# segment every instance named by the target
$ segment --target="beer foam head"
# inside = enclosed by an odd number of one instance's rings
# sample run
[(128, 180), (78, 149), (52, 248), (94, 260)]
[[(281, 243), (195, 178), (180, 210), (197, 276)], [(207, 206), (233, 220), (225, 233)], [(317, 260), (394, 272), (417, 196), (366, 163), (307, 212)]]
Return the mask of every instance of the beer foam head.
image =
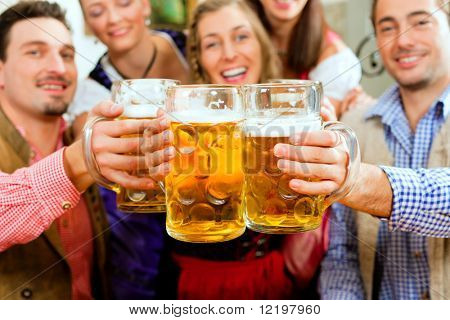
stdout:
[(158, 110), (160, 106), (152, 104), (139, 104), (135, 105), (128, 105), (124, 106), (124, 110), (121, 116), (123, 117), (135, 119), (133, 118), (155, 118), (157, 115)]
[(184, 110), (170, 113), (170, 117), (172, 121), (176, 122), (191, 123), (215, 123), (238, 122), (244, 119), (242, 113), (233, 110), (227, 109), (210, 109), (205, 108), (199, 109)]
[(268, 118), (255, 118), (247, 119), (244, 123), (244, 131), (246, 136), (259, 137), (288, 137), (298, 132), (321, 130), (322, 124), (320, 117), (308, 116), (304, 117), (280, 117), (272, 119)]

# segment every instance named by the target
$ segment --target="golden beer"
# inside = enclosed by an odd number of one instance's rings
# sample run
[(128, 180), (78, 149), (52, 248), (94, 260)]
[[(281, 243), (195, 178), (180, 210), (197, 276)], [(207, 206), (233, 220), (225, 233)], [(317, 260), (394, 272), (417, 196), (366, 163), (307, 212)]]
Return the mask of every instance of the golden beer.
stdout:
[[(155, 213), (166, 211), (165, 200), (165, 194), (161, 188), (154, 190), (141, 190), (127, 189), (118, 185), (116, 190), (117, 196), (117, 206), (119, 210), (130, 212)], [(116, 120), (132, 120), (155, 119), (159, 106), (153, 105), (140, 104), (138, 105), (125, 106), (123, 114)], [(139, 177), (144, 177), (148, 176), (148, 168), (144, 167), (128, 172), (131, 175)], [(139, 134), (123, 136), (121, 138), (141, 138)], [(129, 155), (143, 156), (141, 154), (133, 153)]]
[[(205, 108), (206, 114), (189, 115), (189, 111), (171, 114), (175, 120), (171, 122), (171, 129), (174, 135), (174, 144), (176, 152), (171, 171), (165, 180), (167, 197), (167, 216), (166, 225), (169, 235), (180, 240), (192, 242), (216, 242), (228, 240), (235, 238), (242, 234), (245, 229), (242, 204), (243, 180), (242, 161), (242, 134), (240, 126), (241, 116), (237, 117), (229, 110), (209, 110)], [(204, 119), (200, 123), (196, 119)]]
[(278, 159), (273, 153), (274, 146), (278, 143), (290, 144), (289, 139), (295, 132), (306, 132), (312, 130), (320, 130), (321, 126), (320, 118), (316, 120), (287, 117), (280, 117), (275, 120), (253, 121), (248, 121), (244, 130), (244, 154), (243, 158), (245, 177), (245, 191), (244, 202), (246, 223), (249, 228), (256, 231), (268, 233), (293, 233), (315, 229), (321, 224), (322, 216), (326, 208), (324, 201), (325, 196), (313, 196), (298, 194), (289, 187), (289, 183), (294, 177), (283, 173), (277, 166)]

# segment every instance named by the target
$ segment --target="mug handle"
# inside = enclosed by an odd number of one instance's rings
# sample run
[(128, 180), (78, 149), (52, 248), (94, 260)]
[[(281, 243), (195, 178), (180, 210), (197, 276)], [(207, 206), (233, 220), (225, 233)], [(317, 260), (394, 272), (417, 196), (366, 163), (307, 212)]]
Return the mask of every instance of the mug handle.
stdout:
[(337, 132), (341, 142), (346, 144), (348, 151), (349, 158), (349, 162), (347, 167), (347, 171), (346, 178), (344, 182), (340, 188), (329, 195), (325, 198), (325, 202), (327, 206), (328, 206), (345, 196), (351, 191), (355, 183), (360, 167), (360, 150), (358, 141), (355, 132), (348, 126), (341, 122), (335, 121), (331, 121), (323, 123), (323, 129), (332, 131)]
[(103, 117), (95, 117), (87, 121), (83, 129), (82, 136), (82, 144), (84, 153), (84, 157), (85, 163), (89, 173), (94, 179), (97, 183), (106, 188), (114, 191), (117, 193), (119, 190), (119, 185), (108, 180), (100, 173), (100, 169), (95, 157), (92, 151), (92, 141), (93, 127), (97, 122), (106, 121), (112, 121), (108, 119)]

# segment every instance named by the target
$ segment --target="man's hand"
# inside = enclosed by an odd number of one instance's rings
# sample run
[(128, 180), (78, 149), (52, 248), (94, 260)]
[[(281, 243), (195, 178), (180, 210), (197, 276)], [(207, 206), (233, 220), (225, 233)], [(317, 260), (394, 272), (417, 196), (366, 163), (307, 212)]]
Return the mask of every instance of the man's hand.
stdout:
[(274, 149), (274, 155), (281, 159), (278, 162), (278, 167), (285, 173), (301, 178), (302, 179), (292, 179), (289, 184), (290, 188), (298, 193), (312, 195), (320, 195), (329, 194), (339, 189), (345, 181), (347, 174), (347, 169), (349, 158), (347, 151), (341, 142), (338, 134), (331, 131), (324, 130), (320, 131), (302, 132), (297, 134), (290, 139), (291, 144), (277, 144)]

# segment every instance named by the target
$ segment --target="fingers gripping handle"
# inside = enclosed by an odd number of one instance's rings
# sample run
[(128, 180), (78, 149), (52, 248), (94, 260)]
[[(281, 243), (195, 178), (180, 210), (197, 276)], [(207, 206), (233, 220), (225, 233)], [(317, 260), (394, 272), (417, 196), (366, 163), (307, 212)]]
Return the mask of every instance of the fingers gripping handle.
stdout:
[(97, 183), (105, 187), (106, 188), (117, 192), (118, 188), (117, 184), (114, 183), (102, 176), (99, 165), (98, 164), (95, 155), (92, 150), (92, 142), (93, 128), (96, 123), (102, 121), (110, 121), (103, 117), (95, 117), (87, 121), (83, 129), (82, 137), (82, 141), (84, 156), (85, 163), (89, 173), (95, 179)]
[(340, 140), (339, 144), (345, 144), (348, 154), (348, 162), (346, 176), (345, 180), (338, 190), (335, 191), (326, 197), (326, 201), (327, 205), (329, 205), (345, 196), (350, 192), (353, 187), (359, 172), (360, 164), (360, 150), (358, 141), (356, 136), (353, 130), (349, 127), (341, 122), (334, 121), (324, 123), (324, 129), (336, 132)]

